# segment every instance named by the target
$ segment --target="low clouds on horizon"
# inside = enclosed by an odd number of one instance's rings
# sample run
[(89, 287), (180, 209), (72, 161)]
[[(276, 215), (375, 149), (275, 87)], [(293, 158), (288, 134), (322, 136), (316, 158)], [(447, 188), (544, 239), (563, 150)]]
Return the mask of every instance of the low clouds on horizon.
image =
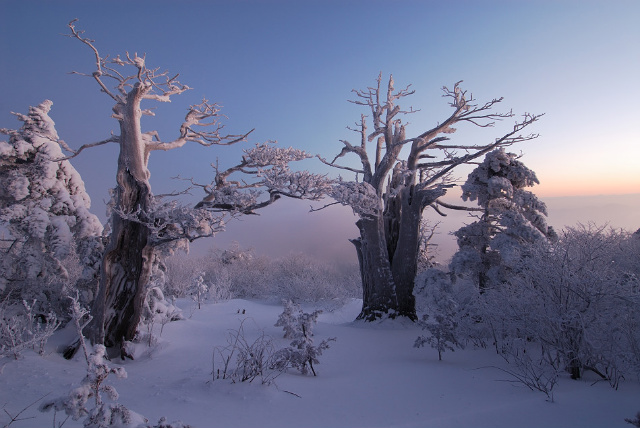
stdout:
[[(303, 202), (287, 200), (261, 212), (260, 216), (245, 217), (241, 220), (230, 222), (226, 231), (209, 240), (199, 242), (194, 248), (195, 254), (200, 254), (212, 247), (222, 249), (228, 248), (234, 242), (238, 242), (241, 248), (253, 248), (256, 253), (274, 258), (282, 257), (294, 253), (303, 253), (331, 263), (344, 264), (357, 264), (356, 252), (349, 240), (358, 236), (358, 232), (355, 223), (357, 219), (348, 207), (333, 206), (319, 212), (309, 213), (309, 205)], [(620, 228), (633, 232), (640, 228), (640, 193), (623, 195), (583, 196), (540, 198), (548, 205), (548, 223), (558, 231), (570, 226), (592, 223), (599, 225), (607, 224), (613, 228)], [(433, 223), (440, 222), (433, 242), (437, 244), (438, 261), (446, 262), (456, 250), (455, 239), (448, 233), (474, 220), (465, 212), (453, 211), (446, 217), (441, 217), (427, 210), (424, 215)]]

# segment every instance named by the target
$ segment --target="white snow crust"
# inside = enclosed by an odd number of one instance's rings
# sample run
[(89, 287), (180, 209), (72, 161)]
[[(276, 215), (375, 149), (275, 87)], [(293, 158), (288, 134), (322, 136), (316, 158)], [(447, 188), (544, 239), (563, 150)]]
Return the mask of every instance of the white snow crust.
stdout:
[[(178, 304), (190, 318), (165, 325), (162, 335), (152, 348), (136, 344), (134, 361), (110, 361), (111, 367), (125, 367), (129, 376), (125, 379), (108, 379), (119, 392), (119, 403), (148, 418), (153, 424), (163, 415), (169, 421), (178, 420), (196, 427), (261, 428), (316, 427), (509, 427), (628, 427), (623, 418), (632, 418), (640, 408), (640, 386), (636, 380), (626, 380), (616, 392), (605, 382), (594, 383), (594, 379), (575, 381), (563, 376), (555, 389), (555, 403), (546, 402), (544, 394), (531, 391), (521, 385), (508, 382), (509, 377), (496, 368), (505, 366), (503, 360), (491, 349), (468, 349), (445, 354), (443, 361), (438, 361), (437, 351), (429, 348), (415, 349), (413, 343), (422, 330), (412, 323), (387, 320), (379, 323), (352, 322), (360, 310), (361, 301), (353, 300), (341, 307), (323, 312), (314, 331), (317, 340), (337, 336), (316, 367), (319, 376), (305, 376), (293, 371), (282, 374), (270, 387), (257, 382), (233, 384), (222, 380), (211, 381), (211, 359), (214, 346), (224, 345), (227, 329), (237, 329), (243, 318), (247, 339), (254, 339), (263, 331), (279, 345), (286, 346), (289, 340), (282, 338), (282, 329), (274, 326), (283, 306), (243, 300), (204, 305), (201, 310), (192, 310), (194, 302), (180, 299)], [(0, 361), (0, 402), (12, 415), (47, 393), (49, 398), (65, 394), (78, 385), (86, 373), (86, 364), (80, 354), (70, 361), (64, 360), (54, 349), (70, 340), (70, 331), (63, 330), (50, 339), (47, 356), (42, 357), (28, 351), (21, 360)], [(21, 415), (32, 419), (14, 423), (11, 428), (52, 426), (53, 413), (39, 413), (35, 404)], [(67, 420), (65, 428), (81, 427), (81, 421)], [(6, 413), (0, 412), (0, 427), (8, 422)]]

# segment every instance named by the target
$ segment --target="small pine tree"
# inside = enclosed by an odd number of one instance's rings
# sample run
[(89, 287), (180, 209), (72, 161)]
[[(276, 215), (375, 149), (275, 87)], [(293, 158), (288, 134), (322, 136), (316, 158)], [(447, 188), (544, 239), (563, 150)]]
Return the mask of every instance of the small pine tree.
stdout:
[(524, 165), (516, 154), (508, 153), (502, 147), (487, 154), (483, 162), (469, 174), (468, 179), (462, 187), (462, 200), (476, 201), (483, 210), (483, 214), (474, 222), (461, 228), (454, 233), (457, 239), (459, 250), (453, 257), (450, 266), (451, 270), (459, 276), (467, 275), (474, 279), (480, 290), (484, 290), (503, 281), (506, 276), (510, 266), (517, 262), (525, 245), (545, 239), (555, 239), (556, 235), (552, 228), (547, 225), (545, 218), (547, 214), (546, 207), (533, 193), (523, 189), (539, 183), (535, 173)]
[(194, 276), (190, 290), (191, 297), (197, 304), (199, 309), (201, 309), (201, 305), (204, 301), (207, 293), (209, 289), (209, 285), (205, 283), (204, 279), (205, 273), (200, 271), (198, 274)]
[(314, 368), (314, 364), (319, 364), (319, 358), (325, 350), (329, 348), (329, 342), (337, 340), (335, 338), (331, 338), (321, 341), (319, 345), (314, 345), (313, 336), (313, 327), (317, 322), (317, 318), (323, 311), (317, 310), (311, 313), (307, 313), (303, 312), (300, 306), (289, 300), (285, 302), (283, 313), (279, 317), (275, 326), (282, 326), (285, 332), (284, 337), (293, 339), (289, 347), (278, 350), (274, 356), (275, 365), (283, 367), (290, 366), (295, 368), (303, 374), (307, 374), (310, 369), (314, 376), (317, 376), (316, 372)]
[[(78, 386), (74, 388), (65, 396), (43, 402), (38, 409), (42, 412), (53, 411), (63, 411), (75, 421), (84, 417), (83, 424), (85, 428), (105, 428), (128, 427), (151, 428), (191, 428), (181, 422), (167, 423), (163, 416), (157, 425), (149, 425), (147, 419), (141, 415), (116, 402), (119, 396), (115, 388), (111, 385), (105, 383), (110, 375), (114, 375), (118, 378), (127, 378), (127, 373), (123, 367), (112, 368), (105, 359), (107, 349), (101, 344), (94, 345), (92, 352), (88, 352), (82, 330), (91, 321), (91, 317), (86, 309), (81, 306), (77, 297), (72, 297), (70, 307), (71, 317), (77, 332), (87, 365), (87, 374)], [(102, 396), (103, 392), (112, 402), (106, 403)], [(93, 400), (93, 408), (89, 406)]]

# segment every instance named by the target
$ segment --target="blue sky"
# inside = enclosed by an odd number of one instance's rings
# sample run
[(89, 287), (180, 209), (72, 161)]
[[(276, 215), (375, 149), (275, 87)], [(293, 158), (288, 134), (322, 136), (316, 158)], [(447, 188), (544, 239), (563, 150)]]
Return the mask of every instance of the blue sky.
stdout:
[[(480, 101), (504, 96), (503, 109), (546, 114), (531, 130), (542, 135), (539, 139), (513, 148), (524, 153), (523, 161), (537, 173), (542, 185), (532, 189), (540, 196), (640, 193), (640, 79), (640, 1), (619, 1), (293, 1), (0, 1), (0, 127), (19, 127), (10, 111), (22, 112), (46, 98), (55, 102), (51, 113), (61, 137), (72, 146), (103, 139), (118, 127), (110, 117), (111, 103), (91, 79), (68, 74), (71, 70), (93, 72), (91, 52), (77, 41), (62, 36), (70, 19), (80, 18), (77, 27), (85, 30), (102, 54), (147, 53), (147, 64), (177, 73), (194, 90), (174, 98), (170, 105), (158, 105), (155, 118), (144, 119), (145, 130), (156, 129), (165, 140), (174, 138), (187, 107), (205, 97), (223, 105), (228, 131), (234, 133), (256, 128), (250, 143), (273, 140), (330, 158), (342, 148), (338, 140), (355, 137), (345, 128), (357, 121), (362, 110), (347, 102), (352, 90), (372, 85), (379, 72), (393, 74), (398, 87), (410, 84), (417, 92), (402, 105), (422, 109), (410, 118), (409, 132), (418, 133), (443, 119), (450, 111), (439, 89), (459, 81)], [(213, 177), (209, 164), (219, 158), (222, 165), (238, 160), (238, 149), (188, 147), (179, 151), (153, 154), (150, 163), (155, 194), (181, 186), (169, 177), (180, 175), (206, 181)], [(85, 152), (73, 163), (82, 175), (98, 210), (114, 182), (116, 146)], [(490, 141), (514, 123), (507, 120), (492, 130), (462, 129), (455, 136), (462, 141)], [(306, 162), (304, 167), (324, 172), (319, 162)], [(464, 180), (467, 169), (457, 175)]]

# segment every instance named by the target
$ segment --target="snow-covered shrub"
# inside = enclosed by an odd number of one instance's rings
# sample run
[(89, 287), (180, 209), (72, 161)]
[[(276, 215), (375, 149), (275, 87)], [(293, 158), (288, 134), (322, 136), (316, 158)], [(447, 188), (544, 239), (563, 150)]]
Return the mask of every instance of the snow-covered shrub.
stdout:
[(419, 322), (420, 326), (430, 334), (426, 336), (422, 335), (417, 338), (414, 343), (414, 347), (419, 348), (427, 344), (438, 351), (439, 360), (442, 360), (442, 355), (446, 350), (455, 351), (455, 347), (463, 347), (456, 336), (457, 323), (454, 317), (441, 314), (436, 314), (432, 316), (425, 314)]
[(455, 347), (464, 348), (464, 342), (459, 336), (458, 325), (459, 309), (454, 297), (450, 275), (438, 269), (431, 268), (418, 275), (414, 292), (418, 297), (420, 309), (425, 312), (418, 322), (423, 329), (429, 332), (428, 336), (420, 335), (414, 343), (414, 347), (418, 348), (427, 344), (438, 351), (439, 360), (442, 360), (442, 353), (448, 350), (455, 351)]
[[(640, 375), (640, 281), (636, 274), (618, 261), (630, 256), (624, 252), (632, 251), (635, 236), (627, 233), (590, 226), (567, 229), (556, 243), (529, 247), (527, 258), (522, 258), (509, 282), (486, 292), (481, 297), (484, 307), (481, 316), (482, 322), (491, 327), (497, 349), (502, 353), (511, 349), (511, 344), (517, 338), (540, 344), (548, 364), (553, 365), (557, 361), (577, 380), (585, 370), (592, 371), (615, 387), (625, 377)], [(631, 256), (640, 259), (640, 252)]]
[(181, 309), (177, 308), (171, 299), (166, 298), (160, 287), (153, 287), (148, 290), (145, 302), (143, 317), (144, 321), (152, 321), (166, 324), (166, 322), (182, 320), (184, 319)]
[(9, 303), (9, 299), (5, 298), (0, 304), (0, 356), (10, 356), (17, 360), (25, 349), (32, 349), (42, 355), (44, 355), (44, 348), (47, 341), (61, 324), (55, 313), (51, 312), (46, 315), (37, 314), (33, 311), (36, 304), (35, 300), (28, 302), (24, 299), (21, 304), (13, 303)]
[(303, 374), (308, 374), (309, 368), (315, 377), (316, 373), (314, 368), (314, 364), (319, 364), (319, 358), (325, 350), (329, 348), (329, 342), (337, 340), (333, 338), (326, 339), (321, 341), (319, 345), (314, 345), (313, 334), (313, 327), (317, 322), (317, 318), (323, 312), (319, 310), (309, 313), (304, 312), (298, 305), (289, 300), (284, 303), (284, 309), (275, 325), (283, 328), (285, 338), (293, 339), (289, 347), (278, 350), (275, 355), (275, 364), (284, 369), (290, 366), (298, 370)]
[(313, 327), (317, 322), (317, 318), (322, 312), (322, 310), (316, 310), (311, 313), (307, 313), (303, 312), (299, 305), (290, 300), (284, 300), (284, 308), (275, 325), (277, 327), (282, 327), (284, 331), (284, 338), (288, 338), (290, 339), (298, 337), (312, 331)]
[(204, 260), (201, 258), (189, 257), (185, 254), (179, 253), (164, 260), (165, 268), (165, 275), (166, 279), (161, 288), (165, 295), (178, 298), (188, 297), (188, 290), (191, 285), (188, 279), (192, 277), (193, 273), (203, 269)]
[(234, 296), (232, 289), (233, 284), (231, 276), (226, 268), (220, 268), (216, 273), (215, 281), (209, 283), (208, 298), (209, 299), (216, 303), (229, 300), (233, 298)]
[(125, 378), (127, 374), (123, 368), (111, 368), (105, 360), (106, 348), (102, 345), (95, 345), (87, 360), (87, 374), (80, 384), (71, 390), (67, 396), (44, 402), (40, 408), (41, 412), (53, 409), (64, 412), (75, 420), (85, 417), (85, 427), (106, 427), (115, 425), (115, 421), (123, 422), (131, 417), (123, 406), (116, 404), (108, 404), (103, 401), (102, 394), (106, 394), (113, 402), (118, 399), (118, 394), (114, 387), (104, 382), (112, 374), (119, 378)]
[(500, 369), (514, 378), (516, 382), (524, 385), (533, 391), (538, 391), (543, 393), (547, 396), (549, 401), (554, 402), (553, 390), (558, 381), (558, 377), (562, 370), (561, 363), (557, 353), (550, 349), (543, 346), (539, 349), (535, 349), (536, 344), (531, 344), (525, 339), (518, 337), (513, 338), (504, 338), (500, 354), (509, 364), (510, 368)]
[(329, 349), (329, 342), (336, 338), (325, 339), (318, 345), (314, 345), (312, 329), (321, 311), (315, 311), (309, 314), (302, 311), (297, 304), (287, 301), (283, 312), (279, 317), (276, 326), (282, 326), (285, 331), (285, 338), (292, 339), (290, 345), (284, 348), (277, 349), (272, 338), (260, 331), (254, 340), (249, 339), (245, 331), (245, 325), (246, 319), (241, 322), (238, 329), (229, 331), (227, 335), (227, 345), (214, 348), (212, 360), (212, 380), (227, 379), (233, 383), (242, 382), (251, 382), (259, 378), (262, 384), (271, 384), (281, 374), (289, 368), (294, 368), (303, 374), (307, 374), (310, 370), (316, 376), (314, 364), (319, 364), (319, 358), (324, 350)]
[(150, 346), (158, 339), (154, 334), (154, 326), (160, 323), (160, 336), (162, 334), (164, 327), (167, 323), (174, 321), (184, 320), (182, 310), (175, 306), (172, 299), (167, 299), (159, 286), (154, 286), (149, 289), (145, 298), (141, 322), (138, 327), (138, 331), (136, 337), (136, 341), (145, 342)]
[[(72, 321), (76, 329), (84, 355), (87, 366), (87, 373), (79, 385), (71, 389), (67, 395), (45, 401), (40, 405), (39, 410), (45, 412), (52, 410), (56, 412), (62, 411), (74, 420), (84, 418), (83, 425), (87, 428), (189, 428), (180, 422), (166, 425), (166, 418), (161, 418), (158, 425), (150, 426), (147, 419), (117, 402), (119, 396), (115, 388), (105, 381), (112, 375), (118, 378), (127, 378), (127, 373), (123, 367), (111, 367), (107, 361), (106, 354), (106, 348), (100, 344), (95, 345), (89, 354), (82, 331), (91, 320), (88, 310), (82, 307), (77, 296), (70, 298), (71, 302), (70, 309)], [(108, 402), (103, 399), (103, 394), (107, 396)]]
[(197, 303), (198, 309), (201, 309), (201, 305), (204, 301), (207, 294), (209, 290), (209, 285), (204, 281), (205, 272), (199, 272), (192, 277), (191, 281), (191, 285), (189, 289), (189, 293), (192, 299)]

